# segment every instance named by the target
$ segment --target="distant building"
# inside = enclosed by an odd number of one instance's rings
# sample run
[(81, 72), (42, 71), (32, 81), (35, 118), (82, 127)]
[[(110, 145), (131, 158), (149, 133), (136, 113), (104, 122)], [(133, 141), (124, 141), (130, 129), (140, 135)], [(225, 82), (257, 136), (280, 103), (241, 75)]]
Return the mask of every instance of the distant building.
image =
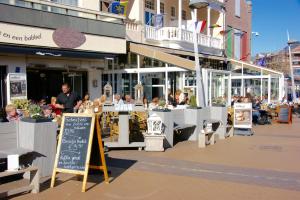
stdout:
[[(289, 56), (288, 47), (285, 47), (285, 48), (277, 52), (269, 53), (264, 53), (256, 55), (255, 62), (255, 63), (259, 65), (263, 62), (261, 61), (264, 60), (265, 66), (267, 68), (273, 69), (284, 73), (286, 78), (287, 78), (288, 82), (287, 81), (288, 86), (291, 86), (290, 77), (290, 71)], [(291, 46), (292, 60), (293, 69), (295, 81), (296, 90), (297, 96), (300, 96), (300, 42), (296, 43)], [(291, 94), (290, 88), (289, 90), (288, 94)]]

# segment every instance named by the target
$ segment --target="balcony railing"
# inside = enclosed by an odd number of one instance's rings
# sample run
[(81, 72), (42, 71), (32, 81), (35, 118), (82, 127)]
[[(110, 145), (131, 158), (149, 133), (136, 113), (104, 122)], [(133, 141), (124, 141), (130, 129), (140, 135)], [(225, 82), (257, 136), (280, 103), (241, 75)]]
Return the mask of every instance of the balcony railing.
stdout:
[(125, 18), (124, 16), (106, 12), (87, 9), (74, 6), (57, 3), (49, 1), (39, 0), (0, 0), (0, 4), (5, 4), (26, 8), (38, 10), (60, 14), (85, 18), (110, 22), (117, 23), (122, 23)]
[[(145, 39), (149, 40), (164, 41), (181, 41), (190, 43), (194, 43), (193, 36), (193, 32), (182, 29), (180, 29), (176, 27), (163, 27), (158, 29), (154, 27), (150, 26), (145, 26)], [(199, 45), (221, 49), (223, 48), (222, 41), (221, 39), (216, 38), (201, 34), (197, 33), (197, 40)]]

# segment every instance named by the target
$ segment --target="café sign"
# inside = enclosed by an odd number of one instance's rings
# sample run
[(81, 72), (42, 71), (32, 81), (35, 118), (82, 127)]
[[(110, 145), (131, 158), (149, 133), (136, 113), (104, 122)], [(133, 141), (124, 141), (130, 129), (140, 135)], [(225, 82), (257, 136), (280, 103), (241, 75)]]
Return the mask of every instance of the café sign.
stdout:
[(31, 27), (19, 25), (3, 23), (0, 22), (0, 43), (11, 44), (23, 45), (28, 46), (34, 46), (50, 48), (56, 48), (71, 49), (91, 51), (101, 52), (108, 53), (126, 53), (126, 39), (115, 38), (85, 34), (73, 29), (68, 27), (64, 27), (56, 29), (57, 30), (43, 28)]

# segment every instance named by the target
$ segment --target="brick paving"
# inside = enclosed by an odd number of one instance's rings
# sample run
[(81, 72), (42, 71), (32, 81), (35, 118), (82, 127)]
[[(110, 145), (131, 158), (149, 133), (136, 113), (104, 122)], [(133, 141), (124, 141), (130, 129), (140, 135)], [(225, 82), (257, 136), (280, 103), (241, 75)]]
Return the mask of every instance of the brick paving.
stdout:
[(217, 142), (214, 146), (210, 146), (200, 150), (195, 142), (179, 142), (175, 147), (164, 152), (148, 152), (133, 150), (113, 150), (108, 153), (108, 162), (111, 173), (111, 181), (109, 185), (103, 183), (101, 176), (93, 175), (89, 177), (88, 189), (87, 193), (81, 193), (81, 182), (71, 175), (59, 174), (58, 185), (52, 189), (48, 189), (49, 182), (43, 185), (43, 191), (37, 195), (29, 194), (15, 197), (18, 199), (124, 199), (228, 199), (232, 200), (249, 199), (300, 199), (300, 119), (295, 119), (293, 125), (283, 124), (277, 124), (254, 127), (255, 136), (238, 136)]

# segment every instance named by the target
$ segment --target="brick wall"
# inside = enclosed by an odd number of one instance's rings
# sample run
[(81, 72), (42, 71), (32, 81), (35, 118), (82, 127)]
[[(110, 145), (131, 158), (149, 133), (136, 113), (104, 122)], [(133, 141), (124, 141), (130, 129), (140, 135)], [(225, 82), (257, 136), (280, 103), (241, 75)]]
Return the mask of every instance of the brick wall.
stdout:
[[(247, 0), (240, 0), (240, 17), (235, 16), (235, 1), (237, 0), (226, 0), (224, 1), (226, 8), (226, 25), (227, 29), (229, 25), (231, 28), (237, 29), (245, 33), (247, 35), (242, 35), (240, 44), (241, 44), (240, 60), (249, 61), (250, 61), (251, 57), (251, 39), (252, 33), (251, 35), (252, 29), (252, 5), (248, 5)], [(232, 56), (234, 56), (234, 40), (233, 38), (232, 40)], [(228, 37), (228, 34), (232, 34), (234, 33), (230, 32), (226, 35), (226, 41)], [(227, 48), (227, 43), (226, 46)]]

